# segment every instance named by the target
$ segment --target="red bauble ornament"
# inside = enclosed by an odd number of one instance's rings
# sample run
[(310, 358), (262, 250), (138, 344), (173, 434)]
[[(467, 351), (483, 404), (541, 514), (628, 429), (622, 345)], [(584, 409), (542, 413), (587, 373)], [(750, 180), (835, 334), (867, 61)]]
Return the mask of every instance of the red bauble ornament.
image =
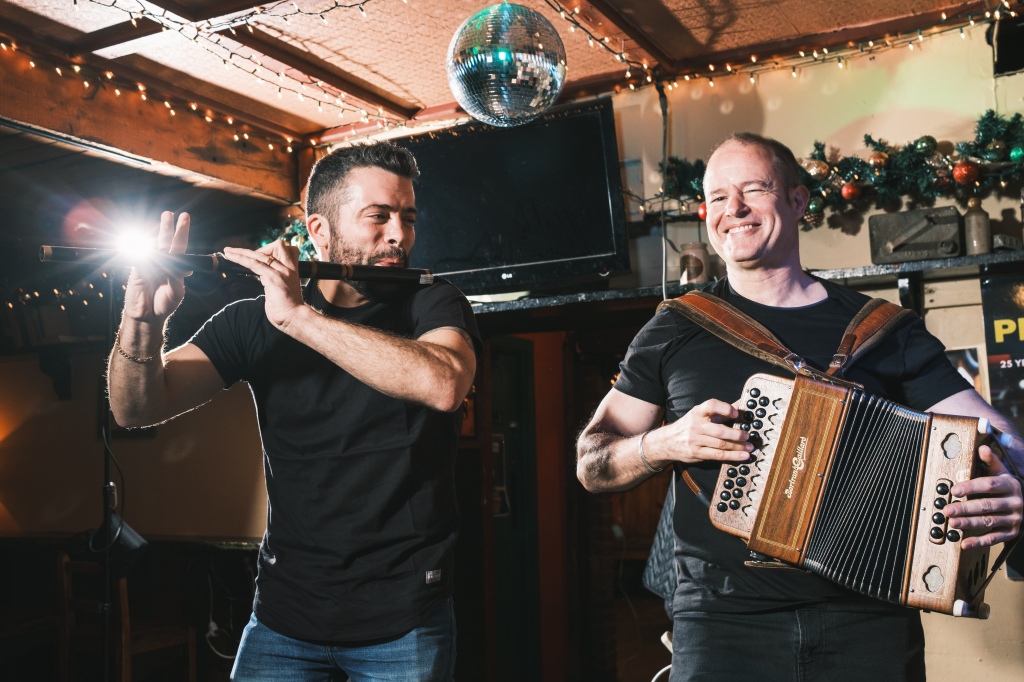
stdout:
[(707, 205), (704, 201), (698, 205), (697, 212), (698, 218), (703, 221), (706, 221), (707, 215)]
[(851, 181), (842, 185), (841, 190), (841, 196), (848, 201), (855, 201), (861, 197), (862, 191), (860, 185), (853, 181)]
[(958, 183), (962, 185), (972, 185), (978, 180), (980, 172), (979, 167), (975, 162), (964, 160), (957, 162), (952, 171), (953, 178)]

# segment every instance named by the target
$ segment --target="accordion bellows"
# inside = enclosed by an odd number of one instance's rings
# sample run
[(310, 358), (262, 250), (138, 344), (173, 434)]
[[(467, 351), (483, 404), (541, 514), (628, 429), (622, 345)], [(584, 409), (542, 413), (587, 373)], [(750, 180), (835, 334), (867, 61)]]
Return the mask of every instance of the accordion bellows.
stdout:
[(831, 383), (804, 376), (792, 380), (758, 373), (748, 380), (738, 403), (740, 428), (748, 430), (756, 447), (749, 462), (723, 464), (709, 514), (714, 526), (745, 539), (750, 550), (814, 572), (854, 591), (892, 603), (959, 616), (988, 617), (988, 606), (982, 603), (989, 558), (988, 548), (962, 550), (960, 531), (950, 528), (942, 509), (952, 498), (953, 485), (976, 476), (978, 447), (993, 440), (988, 420), (921, 413), (867, 394), (854, 385)]

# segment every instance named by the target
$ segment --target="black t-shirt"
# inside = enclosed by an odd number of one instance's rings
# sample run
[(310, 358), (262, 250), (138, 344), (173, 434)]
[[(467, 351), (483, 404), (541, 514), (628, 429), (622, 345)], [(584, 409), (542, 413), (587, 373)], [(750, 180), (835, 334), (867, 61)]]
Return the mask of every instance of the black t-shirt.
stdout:
[[(802, 570), (758, 568), (743, 565), (750, 557), (744, 541), (711, 526), (707, 508), (685, 486), (677, 482), (674, 524), (677, 537), (677, 561), (682, 583), (676, 593), (673, 609), (677, 611), (754, 612), (825, 603), (851, 608), (886, 609), (893, 606), (849, 591), (825, 579)], [(664, 308), (637, 334), (622, 363), (615, 389), (642, 401), (666, 407), (665, 420), (670, 423), (684, 417), (691, 408), (711, 398), (731, 403), (737, 400), (748, 377), (758, 372), (792, 378), (792, 374), (733, 348), (671, 308)], [(867, 392), (921, 411), (958, 392), (971, 387), (946, 360), (943, 345), (929, 333), (916, 315), (889, 334), (879, 345), (865, 354), (847, 371), (845, 378), (863, 384)], [(739, 296), (725, 283), (717, 284), (710, 290), (772, 331), (783, 344), (818, 369), (826, 369), (840, 343), (844, 330), (869, 297), (823, 280), (828, 296), (821, 302), (798, 308), (771, 308)], [(707, 491), (714, 490), (721, 463), (704, 463), (687, 467), (692, 477)]]
[[(255, 614), (269, 628), (293, 638), (332, 642), (352, 642), (392, 637), (411, 630), (451, 592), (452, 550), (458, 523), (454, 489), (454, 466), (462, 412), (446, 413), (387, 396), (360, 382), (325, 357), (273, 327), (265, 315), (265, 297), (234, 302), (210, 319), (190, 340), (208, 356), (228, 387), (239, 380), (248, 382), (255, 401), (263, 446), (268, 498), (267, 528), (260, 550)], [(328, 316), (414, 339), (444, 326), (468, 331), (479, 356), (481, 344), (473, 313), (465, 297), (453, 286), (442, 280), (393, 302), (373, 302), (354, 308), (338, 308), (326, 302), (313, 281), (303, 291), (307, 302)], [(400, 375), (405, 368), (395, 365), (391, 370)]]

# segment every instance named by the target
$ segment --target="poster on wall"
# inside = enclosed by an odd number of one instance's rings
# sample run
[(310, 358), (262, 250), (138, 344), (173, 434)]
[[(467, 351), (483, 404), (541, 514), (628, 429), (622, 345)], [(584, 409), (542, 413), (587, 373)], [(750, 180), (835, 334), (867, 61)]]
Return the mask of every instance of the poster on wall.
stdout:
[(1024, 275), (998, 275), (984, 278), (982, 282), (982, 298), (991, 403), (995, 409), (1010, 418), (1019, 430), (1024, 431)]
[[(985, 277), (982, 281), (982, 300), (988, 363), (990, 402), (995, 409), (1010, 418), (1019, 431), (1024, 432), (1024, 276), (1018, 274)], [(1007, 561), (1008, 568), (1007, 575), (1012, 579), (1021, 580), (1024, 573), (1024, 543), (1019, 543)]]

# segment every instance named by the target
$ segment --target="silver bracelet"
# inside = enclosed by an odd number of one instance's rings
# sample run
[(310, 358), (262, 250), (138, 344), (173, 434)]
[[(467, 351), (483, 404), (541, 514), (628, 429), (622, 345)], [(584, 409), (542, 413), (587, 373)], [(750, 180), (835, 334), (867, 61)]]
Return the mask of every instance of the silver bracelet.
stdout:
[(638, 451), (640, 460), (648, 471), (653, 474), (663, 471), (666, 467), (656, 468), (650, 464), (645, 456), (643, 449), (643, 443), (649, 431), (642, 433), (638, 443)]

